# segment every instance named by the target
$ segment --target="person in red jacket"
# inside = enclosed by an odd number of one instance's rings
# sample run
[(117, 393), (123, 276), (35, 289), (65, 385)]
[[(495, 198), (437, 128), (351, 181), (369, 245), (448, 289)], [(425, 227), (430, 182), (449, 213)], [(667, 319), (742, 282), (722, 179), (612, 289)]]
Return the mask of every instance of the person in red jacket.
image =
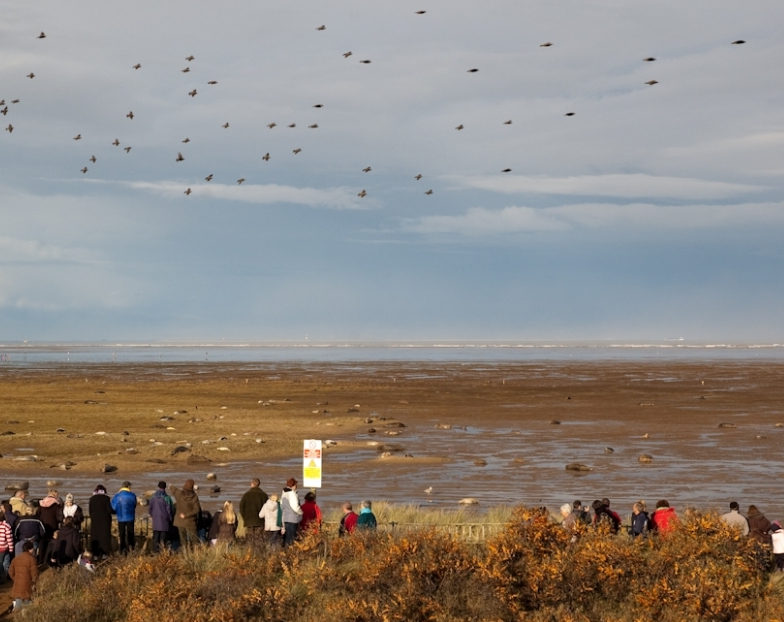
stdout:
[(656, 509), (651, 517), (651, 522), (655, 531), (663, 535), (673, 530), (679, 518), (675, 513), (675, 508), (671, 508), (667, 500), (659, 500), (656, 505)]
[(343, 506), (343, 512), (344, 514), (340, 522), (339, 535), (341, 536), (353, 532), (359, 516), (353, 511), (353, 507), (351, 503), (347, 502)]
[(305, 496), (305, 502), (301, 505), (302, 513), (302, 517), (299, 526), (299, 532), (304, 533), (310, 531), (317, 533), (320, 528), (322, 520), (322, 514), (320, 509), (316, 502), (316, 494), (313, 492), (308, 492)]

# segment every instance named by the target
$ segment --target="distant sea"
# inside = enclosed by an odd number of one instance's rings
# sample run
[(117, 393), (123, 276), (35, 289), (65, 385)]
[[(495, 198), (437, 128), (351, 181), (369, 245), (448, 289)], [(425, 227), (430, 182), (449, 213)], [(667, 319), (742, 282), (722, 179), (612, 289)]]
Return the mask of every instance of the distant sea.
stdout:
[(552, 342), (538, 341), (469, 341), (309, 342), (180, 342), (66, 343), (10, 342), (0, 343), (0, 366), (33, 366), (53, 364), (156, 363), (276, 363), (302, 363), (396, 362), (476, 362), (581, 361), (685, 361), (784, 360), (784, 343), (703, 343), (674, 340), (629, 342), (617, 341)]

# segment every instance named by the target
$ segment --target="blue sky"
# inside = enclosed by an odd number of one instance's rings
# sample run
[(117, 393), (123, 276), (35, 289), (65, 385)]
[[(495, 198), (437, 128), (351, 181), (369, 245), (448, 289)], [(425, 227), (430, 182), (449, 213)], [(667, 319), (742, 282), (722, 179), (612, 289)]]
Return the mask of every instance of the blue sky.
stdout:
[(138, 339), (665, 339), (780, 342), (784, 325), (784, 199), (784, 43), (782, 2), (676, 1), (388, 1), (208, 2), (136, 2), (132, 9), (110, 3), (0, 0), (0, 96), (9, 107), (0, 140), (0, 339), (63, 340)]

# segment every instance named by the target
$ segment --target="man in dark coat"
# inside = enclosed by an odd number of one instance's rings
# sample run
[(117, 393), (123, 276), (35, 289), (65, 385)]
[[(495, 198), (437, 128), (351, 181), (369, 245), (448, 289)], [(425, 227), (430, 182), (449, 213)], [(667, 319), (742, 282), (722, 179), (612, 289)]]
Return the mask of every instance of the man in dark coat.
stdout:
[(176, 503), (174, 524), (178, 529), (181, 546), (188, 549), (199, 542), (198, 533), (198, 520), (201, 513), (201, 508), (199, 500), (194, 489), (195, 482), (191, 479), (187, 479), (182, 489), (170, 487)]
[(239, 508), (240, 512), (246, 532), (246, 538), (252, 542), (261, 542), (264, 530), (264, 519), (259, 516), (262, 508), (268, 499), (268, 495), (260, 488), (260, 480), (256, 478), (251, 480), (251, 486), (241, 499)]
[(90, 549), (96, 561), (106, 557), (111, 554), (112, 548), (112, 540), (111, 533), (113, 512), (110, 498), (107, 494), (106, 489), (101, 483), (96, 488), (89, 502), (90, 528)]

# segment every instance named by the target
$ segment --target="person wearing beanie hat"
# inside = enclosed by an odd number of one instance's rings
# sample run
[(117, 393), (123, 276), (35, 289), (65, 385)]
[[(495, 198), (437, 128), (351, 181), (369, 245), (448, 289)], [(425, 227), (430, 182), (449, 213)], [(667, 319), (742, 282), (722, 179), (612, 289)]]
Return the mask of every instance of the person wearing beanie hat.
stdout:
[(162, 481), (158, 483), (158, 489), (149, 501), (149, 515), (151, 516), (153, 525), (153, 541), (152, 548), (154, 554), (162, 551), (168, 540), (168, 533), (173, 523), (174, 515), (174, 502), (171, 497), (166, 492), (166, 482)]
[(137, 501), (136, 495), (130, 490), (131, 486), (131, 482), (125, 481), (122, 486), (119, 492), (115, 494), (111, 501), (112, 508), (116, 514), (119, 534), (120, 549), (123, 554), (135, 548), (135, 535), (134, 530)]
[(183, 485), (182, 489), (172, 486), (171, 489), (176, 504), (175, 513), (173, 524), (177, 528), (179, 533), (181, 546), (188, 548), (199, 542), (198, 533), (198, 519), (201, 514), (201, 508), (199, 499), (194, 489), (196, 483), (191, 479), (187, 479)]
[(75, 503), (73, 494), (68, 493), (65, 498), (65, 503), (63, 507), (63, 521), (67, 516), (72, 518), (74, 527), (78, 530), (80, 530), (84, 519), (83, 509)]
[(104, 485), (98, 483), (88, 504), (90, 520), (90, 549), (96, 561), (107, 557), (112, 551), (112, 516), (114, 512), (111, 505), (111, 501)]

